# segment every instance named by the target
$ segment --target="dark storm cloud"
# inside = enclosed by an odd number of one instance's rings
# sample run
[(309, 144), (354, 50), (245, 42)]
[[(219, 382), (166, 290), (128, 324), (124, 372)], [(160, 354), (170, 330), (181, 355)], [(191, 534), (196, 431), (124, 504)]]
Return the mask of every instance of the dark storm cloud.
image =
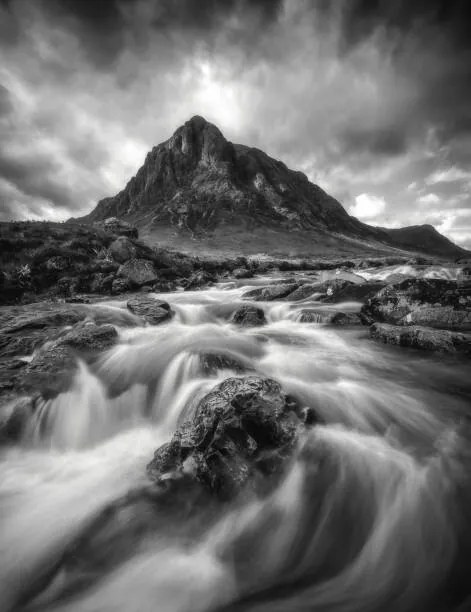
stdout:
[(463, 243), (467, 238), (463, 210), (470, 205), (471, 184), (465, 171), (471, 162), (471, 62), (470, 1), (446, 0), (157, 0), (0, 0), (0, 161), (0, 202), (7, 215), (65, 216), (87, 212), (99, 198), (118, 192), (141, 164), (148, 149), (165, 139), (193, 114), (201, 114), (218, 125), (229, 139), (258, 147), (300, 169), (342, 201), (346, 208), (368, 214), (368, 220), (379, 225), (403, 225), (427, 219)]

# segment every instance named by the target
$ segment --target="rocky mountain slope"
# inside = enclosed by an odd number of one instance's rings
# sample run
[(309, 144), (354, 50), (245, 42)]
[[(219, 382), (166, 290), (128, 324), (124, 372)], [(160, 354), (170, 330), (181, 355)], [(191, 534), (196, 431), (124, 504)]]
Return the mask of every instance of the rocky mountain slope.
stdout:
[[(396, 249), (416, 252), (415, 243), (381, 228), (371, 227), (350, 216), (339, 202), (308, 180), (304, 174), (293, 170), (259, 150), (227, 141), (218, 128), (201, 117), (195, 116), (177, 130), (169, 140), (154, 147), (137, 173), (116, 196), (102, 199), (91, 213), (79, 221), (87, 223), (101, 221), (109, 217), (120, 217), (146, 230), (140, 234), (163, 244), (189, 248), (201, 245), (207, 248), (250, 253), (319, 254), (330, 250), (346, 255), (360, 251), (390, 252)], [(447, 240), (446, 248), (442, 246), (439, 255), (458, 257), (464, 253)], [(438, 235), (435, 241), (425, 241), (422, 251), (434, 254), (435, 243), (442, 238)]]

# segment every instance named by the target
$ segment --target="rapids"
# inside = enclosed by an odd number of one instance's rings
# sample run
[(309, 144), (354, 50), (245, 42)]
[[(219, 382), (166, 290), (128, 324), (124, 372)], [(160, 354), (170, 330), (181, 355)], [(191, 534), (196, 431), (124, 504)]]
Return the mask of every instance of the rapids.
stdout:
[[(468, 365), (453, 356), (438, 356), (372, 343), (363, 327), (340, 328), (298, 322), (299, 310), (315, 304), (309, 298), (294, 304), (285, 301), (260, 303), (269, 324), (260, 328), (238, 328), (227, 321), (249, 285), (264, 284), (265, 278), (221, 284), (208, 290), (158, 295), (170, 303), (177, 316), (160, 326), (141, 326), (126, 312), (124, 303), (112, 301), (97, 306), (119, 329), (119, 343), (88, 365), (81, 363), (70, 390), (40, 405), (20, 445), (0, 451), (0, 611), (131, 612), (277, 611), (463, 611), (471, 609), (471, 528), (468, 523), (471, 509), (471, 436), (469, 422), (471, 379)], [(61, 565), (64, 553), (101, 511), (147, 482), (145, 467), (157, 447), (169, 439), (178, 422), (190, 414), (198, 401), (223, 378), (241, 375), (230, 369), (208, 371), (200, 357), (206, 353), (230, 356), (246, 369), (279, 380), (285, 391), (316, 411), (322, 422), (301, 440), (295, 457), (279, 487), (266, 498), (227, 504), (202, 526), (184, 525), (176, 532), (158, 523), (150, 534), (136, 545), (134, 532), (126, 533), (125, 544), (103, 536), (92, 542), (101, 558), (120, 558), (112, 567), (92, 565), (73, 584)], [(330, 309), (358, 311), (360, 303), (328, 305)], [(381, 271), (365, 271), (364, 277), (380, 278)]]

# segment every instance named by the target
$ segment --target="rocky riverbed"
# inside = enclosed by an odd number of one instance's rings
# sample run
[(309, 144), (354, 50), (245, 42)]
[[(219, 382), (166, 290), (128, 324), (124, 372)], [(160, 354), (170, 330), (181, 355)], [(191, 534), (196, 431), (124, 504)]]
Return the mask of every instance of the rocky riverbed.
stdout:
[(340, 266), (322, 270), (252, 272), (219, 272), (208, 287), (165, 291), (128, 292), (112, 297), (83, 292), (72, 302), (59, 298), (0, 307), (0, 502), (2, 509), (0, 592), (1, 610), (140, 610), (288, 610), (465, 610), (470, 600), (467, 572), (471, 550), (469, 481), (469, 358), (471, 354), (471, 293), (465, 266), (428, 265), (412, 262), (398, 266)]

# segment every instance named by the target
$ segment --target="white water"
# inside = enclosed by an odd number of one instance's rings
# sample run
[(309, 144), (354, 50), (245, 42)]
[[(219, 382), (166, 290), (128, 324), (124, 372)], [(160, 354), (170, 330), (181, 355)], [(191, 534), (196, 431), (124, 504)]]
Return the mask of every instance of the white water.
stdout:
[[(163, 295), (178, 313), (170, 323), (155, 327), (136, 326), (119, 304), (99, 307), (107, 321), (116, 310), (115, 323), (134, 327), (120, 327), (120, 342), (90, 366), (81, 363), (71, 390), (41, 405), (21, 445), (2, 451), (0, 462), (0, 610), (117, 612), (236, 610), (292, 611), (303, 610), (382, 611), (465, 610), (469, 561), (469, 435), (467, 423), (471, 386), (467, 366), (452, 357), (438, 357), (372, 344), (363, 328), (337, 329), (322, 325), (298, 323), (298, 311), (310, 303), (263, 303), (269, 324), (263, 328), (239, 329), (227, 322), (245, 289), (238, 283), (202, 291)], [(168, 439), (179, 422), (218, 381), (238, 374), (224, 369), (209, 377), (201, 367), (199, 353), (225, 354), (263, 375), (275, 378), (304, 405), (313, 408), (322, 420), (300, 443), (296, 458), (278, 489), (267, 499), (252, 499), (226, 507), (203, 525), (182, 522), (177, 534), (163, 519), (150, 518), (146, 504), (131, 503), (122, 518), (100, 529), (76, 564), (63, 567), (62, 557), (102, 510), (147, 483), (145, 468), (155, 449)], [(356, 310), (360, 305), (352, 303), (329, 308)], [(136, 523), (146, 527), (145, 538), (132, 527)], [(106, 562), (94, 563), (103, 554)]]

